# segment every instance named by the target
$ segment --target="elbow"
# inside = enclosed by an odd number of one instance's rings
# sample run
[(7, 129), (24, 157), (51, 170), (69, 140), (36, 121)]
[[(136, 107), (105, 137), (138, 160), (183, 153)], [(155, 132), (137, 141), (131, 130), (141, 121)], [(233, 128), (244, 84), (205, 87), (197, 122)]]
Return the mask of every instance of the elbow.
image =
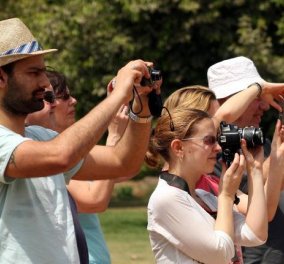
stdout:
[(222, 121), (226, 121), (228, 123), (236, 121), (232, 119), (234, 118), (233, 117), (231, 112), (224, 112), (222, 116)]
[(131, 170), (127, 172), (123, 175), (125, 175), (125, 177), (129, 178), (129, 179), (134, 177), (140, 173), (140, 168), (138, 169)]
[[(118, 177), (129, 178), (129, 179), (134, 177), (135, 176), (140, 173), (141, 168), (142, 164), (132, 166), (134, 165), (128, 165), (129, 163), (120, 163), (117, 170), (119, 173), (119, 174), (115, 176)], [(128, 164), (126, 165), (124, 164)]]
[(100, 213), (104, 212), (108, 208), (110, 200), (110, 196), (108, 199), (104, 198), (105, 199), (97, 197), (96, 199), (92, 201), (82, 202), (76, 201), (77, 206), (79, 214), (80, 213)]
[(268, 222), (271, 222), (274, 218), (274, 214), (272, 215), (268, 215)]
[[(274, 219), (276, 211), (275, 210), (275, 209), (271, 210), (268, 210), (268, 222), (270, 222)], [(269, 207), (268, 209), (270, 209)]]
[(70, 168), (71, 168), (76, 165), (76, 163), (80, 161), (80, 158), (75, 156), (74, 154), (70, 153), (67, 151), (61, 151), (58, 157), (56, 157), (56, 161), (57, 167), (60, 168), (61, 172), (64, 172), (70, 170)]
[(268, 237), (268, 228), (263, 228), (263, 230), (255, 234), (257, 238), (257, 241), (255, 241), (254, 246), (258, 246), (263, 245), (266, 241)]
[(110, 199), (99, 199), (101, 200), (97, 201), (96, 205), (92, 206), (91, 205), (89, 209), (91, 213), (100, 213), (104, 212), (108, 208)]
[(99, 204), (97, 203), (96, 205), (90, 204), (88, 205), (84, 204), (86, 205), (81, 205), (77, 204), (78, 212), (81, 213), (100, 213), (105, 212), (108, 207), (108, 203), (103, 203)]

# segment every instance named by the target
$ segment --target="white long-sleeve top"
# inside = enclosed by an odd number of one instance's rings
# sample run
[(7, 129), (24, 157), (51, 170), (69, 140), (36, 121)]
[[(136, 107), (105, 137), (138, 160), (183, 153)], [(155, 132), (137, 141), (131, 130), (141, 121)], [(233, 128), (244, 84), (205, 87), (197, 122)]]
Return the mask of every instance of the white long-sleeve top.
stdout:
[[(245, 216), (237, 212), (234, 212), (235, 242), (223, 231), (214, 231), (215, 219), (202, 208), (187, 192), (175, 187), (168, 185), (165, 180), (159, 179), (158, 185), (150, 198), (148, 206), (148, 229), (152, 248), (157, 264), (190, 264), (194, 263), (223, 264), (228, 264), (234, 255), (234, 243), (244, 246), (256, 246), (266, 242), (257, 238), (250, 228), (245, 223)], [(214, 195), (215, 199), (211, 197), (211, 203), (214, 203), (217, 208), (217, 197)]]

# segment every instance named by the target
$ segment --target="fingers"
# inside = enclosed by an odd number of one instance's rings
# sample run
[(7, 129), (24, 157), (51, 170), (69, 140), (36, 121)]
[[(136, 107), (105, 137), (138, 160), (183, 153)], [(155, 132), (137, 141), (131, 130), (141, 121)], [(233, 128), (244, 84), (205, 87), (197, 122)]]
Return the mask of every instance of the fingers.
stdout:
[(226, 172), (232, 176), (234, 175), (238, 176), (243, 173), (245, 165), (245, 158), (243, 154), (241, 154), (235, 153), (235, 156), (233, 161), (231, 165)]
[(110, 94), (113, 90), (115, 86), (115, 78), (114, 78), (108, 83), (107, 88), (107, 96), (110, 95)]
[(129, 107), (126, 105), (122, 105), (119, 109), (116, 115), (117, 119), (118, 119), (122, 120), (126, 118), (127, 119), (128, 119)]
[(280, 107), (280, 103), (279, 105), (275, 100), (274, 102), (273, 98), (272, 98), (267, 102), (278, 111), (281, 112), (283, 111), (281, 105)]
[(127, 66), (129, 66), (132, 70), (137, 71), (138, 71), (143, 74), (141, 75), (144, 76), (147, 78), (151, 77), (150, 76), (149, 70), (148, 69), (148, 65), (152, 65), (152, 63), (150, 62), (143, 62), (145, 61), (138, 59), (140, 60), (135, 60), (128, 63)]
[(247, 162), (249, 163), (253, 162), (253, 158), (251, 153), (247, 148), (247, 144), (245, 139), (241, 139), (241, 146), (242, 152)]
[(222, 168), (221, 177), (223, 177), (227, 169), (227, 167), (224, 161), (221, 161)]
[(280, 132), (281, 126), (281, 121), (278, 119), (276, 123), (276, 124), (273, 137), (272, 144), (273, 145), (277, 144), (277, 145), (281, 144), (282, 140), (281, 142)]
[(244, 171), (245, 164), (245, 160), (244, 155), (236, 153), (235, 154), (234, 159), (231, 165), (227, 170), (221, 180), (222, 184), (221, 186), (223, 191), (227, 192), (230, 195), (234, 196), (237, 191), (238, 188)]

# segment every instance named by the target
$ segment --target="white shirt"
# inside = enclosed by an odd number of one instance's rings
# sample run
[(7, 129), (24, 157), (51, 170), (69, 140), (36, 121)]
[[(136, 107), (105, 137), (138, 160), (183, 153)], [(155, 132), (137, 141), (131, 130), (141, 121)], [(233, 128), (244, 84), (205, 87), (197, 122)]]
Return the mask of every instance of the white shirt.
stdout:
[(37, 263), (44, 264), (50, 263), (55, 264), (76, 264), (80, 263), (77, 247), (73, 221), (66, 189), (66, 183), (76, 172), (80, 167), (81, 163), (67, 173), (60, 173), (49, 177), (27, 178), (17, 179), (5, 176), (5, 169), (9, 161), (11, 155), (16, 147), (23, 142), (31, 139), (44, 141), (53, 138), (58, 133), (36, 126), (30, 126), (25, 130), (26, 137), (24, 137), (0, 125), (0, 264), (14, 263), (29, 264)]
[[(248, 226), (245, 223), (245, 218), (241, 213), (234, 212), (235, 238), (235, 242), (224, 232), (214, 230), (215, 219), (204, 210), (187, 192), (175, 187), (169, 186), (166, 181), (159, 179), (158, 185), (150, 198), (148, 206), (148, 228), (152, 248), (157, 264), (191, 264), (196, 263), (225, 264), (229, 263), (234, 254), (234, 243), (246, 246), (254, 246), (262, 244), (265, 242), (258, 239)], [(217, 207), (217, 197), (215, 197), (215, 204)]]

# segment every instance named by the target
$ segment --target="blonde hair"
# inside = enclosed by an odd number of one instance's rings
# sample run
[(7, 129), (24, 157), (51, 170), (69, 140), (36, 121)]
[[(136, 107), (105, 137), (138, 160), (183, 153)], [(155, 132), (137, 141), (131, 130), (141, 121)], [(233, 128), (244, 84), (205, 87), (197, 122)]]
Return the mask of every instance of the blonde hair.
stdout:
[(198, 109), (207, 112), (209, 109), (212, 101), (217, 100), (215, 95), (213, 91), (206, 87), (198, 85), (194, 85), (196, 86), (188, 86), (177, 90), (170, 95), (165, 102), (164, 105), (168, 110), (171, 110), (179, 106), (179, 107), (192, 108)]
[(202, 111), (197, 109), (192, 109), (184, 107), (177, 107), (172, 110), (161, 115), (157, 122), (156, 127), (151, 137), (148, 150), (145, 157), (145, 162), (151, 167), (158, 167), (161, 163), (160, 157), (161, 157), (168, 162), (170, 157), (169, 152), (171, 142), (175, 139), (183, 139), (189, 137), (193, 134), (195, 130), (195, 126), (201, 121), (206, 118), (210, 118), (207, 112)]

